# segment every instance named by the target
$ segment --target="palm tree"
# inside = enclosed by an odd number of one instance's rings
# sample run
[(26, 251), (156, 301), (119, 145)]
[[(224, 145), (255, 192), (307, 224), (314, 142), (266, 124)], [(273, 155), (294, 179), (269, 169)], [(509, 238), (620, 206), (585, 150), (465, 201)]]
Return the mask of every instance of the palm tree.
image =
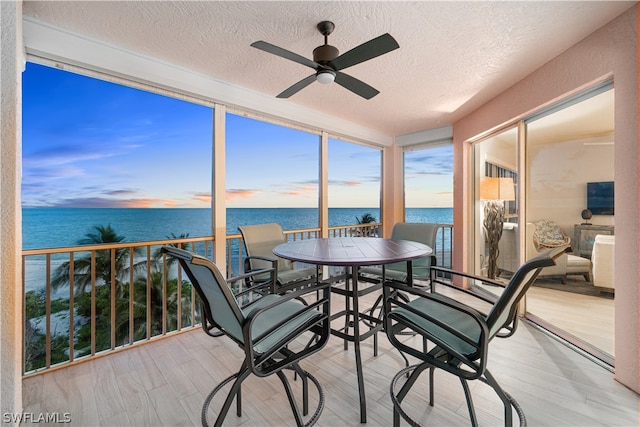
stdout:
[(360, 224), (376, 223), (376, 218), (370, 213), (364, 213), (361, 218), (356, 217), (357, 223)]
[[(358, 225), (365, 224), (376, 223), (376, 218), (370, 213), (364, 213), (361, 218), (357, 217), (356, 218)], [(362, 236), (368, 236), (375, 235), (376, 228), (371, 226), (369, 227), (362, 227), (357, 230), (357, 235)]]
[[(111, 250), (97, 250), (95, 256), (95, 272), (97, 280), (101, 279), (109, 288), (111, 285), (111, 272), (112, 266), (116, 273), (116, 285), (118, 290), (120, 282), (118, 277), (123, 275), (128, 271), (129, 255), (129, 249), (125, 248), (115, 249), (115, 266), (111, 265)], [(110, 244), (123, 242), (125, 238), (117, 234), (111, 225), (103, 226), (97, 225), (92, 232), (87, 233), (84, 238), (77, 242), (78, 245), (91, 245)], [(84, 293), (91, 284), (91, 254), (86, 255), (73, 260), (74, 281), (76, 289), (76, 293)], [(69, 283), (71, 262), (67, 261), (56, 268), (53, 275), (51, 286), (55, 290)], [(145, 268), (146, 262), (135, 263), (134, 269)], [(140, 250), (136, 247), (135, 253)]]
[[(182, 244), (174, 243), (166, 244), (169, 246), (183, 249), (189, 251), (191, 250), (191, 245), (193, 244), (187, 242)], [(155, 263), (160, 263), (162, 258), (161, 247), (154, 250), (152, 257)], [(185, 239), (189, 237), (189, 233), (183, 233), (177, 236), (173, 233), (165, 238), (173, 240), (180, 239)], [(167, 257), (167, 268), (171, 267), (171, 266), (178, 261), (172, 257)]]
[[(175, 331), (178, 327), (178, 303), (182, 309), (181, 325), (191, 325), (191, 284), (187, 281), (183, 280), (181, 284), (182, 292), (180, 301), (178, 301), (178, 278), (173, 278), (166, 280), (166, 291), (163, 287), (164, 275), (159, 271), (152, 271), (148, 281), (145, 277), (140, 277), (134, 282), (133, 323), (133, 340), (136, 341), (158, 335), (163, 332), (163, 321), (167, 331)], [(129, 328), (131, 319), (129, 311), (129, 298), (120, 298), (116, 303), (116, 309), (117, 313), (115, 322), (118, 341), (129, 340)], [(150, 336), (147, 336), (147, 314), (150, 319)], [(165, 319), (163, 317), (163, 307), (166, 303)], [(147, 286), (149, 290), (149, 301), (147, 301)], [(126, 283), (125, 288), (130, 285)]]

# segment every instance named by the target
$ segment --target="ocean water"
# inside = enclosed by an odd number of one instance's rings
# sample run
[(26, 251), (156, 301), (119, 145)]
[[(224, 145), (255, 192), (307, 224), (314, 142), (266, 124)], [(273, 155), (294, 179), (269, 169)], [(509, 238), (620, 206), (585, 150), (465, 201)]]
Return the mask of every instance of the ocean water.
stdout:
[[(177, 236), (187, 234), (191, 237), (211, 236), (211, 209), (187, 209), (83, 208), (23, 208), (23, 249), (44, 249), (75, 246), (89, 233), (94, 232), (94, 227), (111, 225), (119, 236), (124, 237), (124, 242), (163, 240), (173, 235)], [(242, 225), (275, 222), (280, 223), (284, 230), (314, 228), (318, 226), (318, 211), (314, 208), (229, 208), (227, 212), (227, 234), (238, 234), (238, 226)], [(452, 224), (453, 216), (453, 208), (411, 208), (406, 211), (406, 222), (425, 222), (445, 224)], [(26, 290), (43, 289), (46, 282), (46, 262), (43, 256), (31, 256), (26, 260), (25, 283)], [(329, 226), (352, 225), (357, 223), (357, 218), (369, 213), (379, 220), (379, 210), (371, 208), (331, 208), (329, 212)], [(53, 254), (50, 267), (54, 269), (69, 258), (64, 254)], [(52, 293), (52, 299), (68, 297), (68, 287), (63, 287)], [(446, 234), (444, 239), (442, 251), (450, 250), (450, 236)], [(237, 265), (239, 260), (232, 258), (231, 265)], [(238, 241), (233, 241), (232, 245), (237, 245)], [(231, 254), (238, 254), (234, 249)]]
[[(115, 208), (23, 208), (23, 249), (38, 249), (74, 246), (97, 226), (111, 225), (119, 236), (123, 236), (127, 242), (159, 240), (175, 235), (187, 234), (191, 237), (211, 236), (211, 209), (173, 209), (169, 208), (155, 209)], [(237, 227), (243, 225), (276, 222), (281, 224), (284, 230), (311, 228), (317, 227), (319, 220), (317, 208), (228, 208), (227, 213), (227, 234), (238, 234)], [(406, 208), (406, 222), (423, 222), (447, 224), (453, 224), (453, 208)], [(368, 212), (378, 220), (380, 216), (378, 208), (329, 208), (329, 226), (336, 226), (357, 224), (357, 219)]]

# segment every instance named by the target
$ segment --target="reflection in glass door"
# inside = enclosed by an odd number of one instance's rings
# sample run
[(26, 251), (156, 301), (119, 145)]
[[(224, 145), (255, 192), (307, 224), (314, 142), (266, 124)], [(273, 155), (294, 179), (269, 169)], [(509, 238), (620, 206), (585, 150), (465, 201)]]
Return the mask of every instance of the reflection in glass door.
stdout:
[(475, 206), (473, 211), (474, 241), (474, 273), (486, 277), (506, 281), (519, 266), (518, 223), (519, 222), (517, 196), (517, 128), (512, 128), (489, 137), (473, 145), (474, 193)]

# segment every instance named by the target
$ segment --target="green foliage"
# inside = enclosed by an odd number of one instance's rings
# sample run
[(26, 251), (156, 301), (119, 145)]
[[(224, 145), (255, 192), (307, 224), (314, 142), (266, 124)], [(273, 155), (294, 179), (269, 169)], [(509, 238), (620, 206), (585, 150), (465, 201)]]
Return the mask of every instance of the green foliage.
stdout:
[[(44, 288), (28, 291), (25, 295), (25, 318), (30, 319), (37, 317), (44, 316), (46, 313), (46, 292)], [(69, 311), (69, 299), (56, 299), (51, 301), (51, 313), (56, 313), (62, 311)]]
[[(91, 254), (77, 257), (71, 262), (64, 263), (53, 272), (52, 285), (54, 290), (69, 284), (70, 270), (74, 271), (75, 292), (73, 309), (77, 327), (74, 333), (74, 347), (77, 357), (91, 354), (92, 338), (92, 321), (95, 326), (95, 351), (99, 352), (112, 347), (112, 327), (115, 335), (113, 346), (117, 347), (135, 341), (147, 339), (147, 329), (153, 336), (178, 329), (178, 305), (181, 311), (180, 327), (192, 325), (191, 312), (192, 285), (186, 281), (178, 284), (178, 278), (169, 278), (163, 283), (163, 257), (158, 249), (153, 252), (148, 278), (146, 261), (134, 263), (133, 303), (130, 302), (130, 283), (121, 280), (130, 277), (130, 249), (125, 248), (112, 250), (100, 250), (95, 252), (95, 317), (92, 305)], [(46, 294), (44, 289), (25, 293), (25, 372), (44, 367), (46, 358), (46, 336), (40, 332), (46, 311)], [(124, 237), (118, 235), (110, 226), (94, 226), (94, 231), (87, 234), (78, 244), (91, 244), (116, 243), (124, 241)], [(51, 336), (51, 364), (69, 361), (69, 334)], [(57, 299), (50, 302), (52, 315), (59, 312), (70, 313), (69, 299)], [(115, 279), (112, 283), (111, 267), (113, 251), (115, 251)], [(168, 256), (166, 265), (168, 272), (175, 261)], [(188, 234), (172, 235), (172, 239), (187, 238)], [(116, 313), (112, 317), (112, 297)], [(133, 340), (129, 335), (133, 321)], [(190, 244), (181, 244), (182, 248), (189, 249)], [(165, 321), (163, 325), (163, 310), (166, 306)], [(195, 309), (198, 318), (199, 304)]]
[(356, 217), (357, 223), (358, 224), (365, 224), (374, 223), (376, 222), (376, 218), (370, 213), (364, 213), (361, 218)]
[[(28, 371), (44, 367), (46, 362), (46, 335), (39, 330), (44, 330), (44, 326), (46, 311), (46, 293), (44, 289), (40, 289), (36, 291), (28, 291), (25, 295), (25, 343), (24, 345), (25, 371)], [(69, 336), (66, 334), (52, 336), (50, 345), (51, 363), (54, 364), (68, 360)], [(51, 301), (51, 314), (62, 312), (69, 313), (69, 299), (56, 299)]]

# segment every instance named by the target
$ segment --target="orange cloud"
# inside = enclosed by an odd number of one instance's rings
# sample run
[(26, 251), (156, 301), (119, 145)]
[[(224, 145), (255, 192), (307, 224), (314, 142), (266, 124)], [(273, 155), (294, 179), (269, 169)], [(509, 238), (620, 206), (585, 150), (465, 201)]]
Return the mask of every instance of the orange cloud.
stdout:
[(211, 202), (211, 193), (205, 192), (207, 193), (198, 193), (194, 194), (194, 199), (200, 202), (207, 203), (205, 204), (210, 204)]
[(294, 196), (298, 196), (312, 194), (317, 194), (318, 191), (317, 186), (306, 186), (301, 188), (292, 190), (290, 191), (282, 192), (282, 194), (287, 195)]
[(166, 200), (162, 199), (150, 198), (144, 198), (140, 199), (133, 199), (113, 201), (113, 205), (124, 208), (151, 208), (156, 207), (159, 205), (170, 206), (174, 206), (176, 205), (175, 201)]
[(261, 192), (257, 190), (235, 189), (237, 190), (227, 190), (226, 193), (226, 201), (231, 201), (238, 198), (245, 199), (250, 198), (255, 195)]

